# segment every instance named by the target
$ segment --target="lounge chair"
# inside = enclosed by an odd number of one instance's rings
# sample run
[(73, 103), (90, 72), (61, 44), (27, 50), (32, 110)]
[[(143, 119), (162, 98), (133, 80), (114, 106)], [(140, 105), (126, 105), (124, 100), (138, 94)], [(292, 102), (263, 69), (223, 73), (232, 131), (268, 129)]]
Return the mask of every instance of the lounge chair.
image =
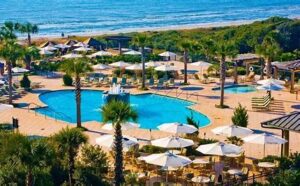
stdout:
[(259, 97), (254, 97), (251, 99), (252, 103), (263, 103), (269, 100), (270, 98), (271, 100), (270, 94), (265, 95), (267, 96)]
[(113, 77), (111, 83), (112, 84), (117, 84), (117, 77)]
[(246, 78), (245, 79), (246, 82), (253, 82), (255, 79), (255, 73), (254, 72), (250, 72)]
[(157, 83), (156, 87), (159, 88), (164, 88), (165, 86), (164, 85), (165, 79), (164, 78), (160, 78)]
[(255, 110), (269, 110), (270, 102), (271, 104), (271, 99), (266, 99), (268, 100), (264, 100), (261, 102), (252, 102), (252, 109)]
[(154, 79), (152, 78), (150, 78), (148, 84), (149, 86), (153, 86), (154, 84)]

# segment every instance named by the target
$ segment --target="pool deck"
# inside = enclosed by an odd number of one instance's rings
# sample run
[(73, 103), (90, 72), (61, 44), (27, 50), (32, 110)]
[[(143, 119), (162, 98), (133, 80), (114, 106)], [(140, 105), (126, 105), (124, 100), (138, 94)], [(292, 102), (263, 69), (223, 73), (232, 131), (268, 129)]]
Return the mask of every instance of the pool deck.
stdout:
[[(215, 84), (201, 84), (195, 80), (189, 80), (191, 85), (203, 87), (203, 90), (198, 91), (184, 91), (184, 92), (173, 90), (160, 91), (154, 90), (143, 92), (136, 89), (129, 89), (130, 93), (134, 94), (149, 93), (153, 93), (175, 97), (186, 100), (192, 101), (196, 103), (191, 108), (208, 116), (211, 121), (210, 125), (200, 129), (200, 137), (215, 138), (223, 141), (225, 138), (221, 136), (217, 136), (211, 133), (210, 130), (218, 126), (231, 124), (231, 117), (233, 113), (233, 109), (240, 103), (248, 108), (249, 122), (248, 127), (252, 129), (268, 131), (281, 135), (281, 130), (262, 129), (260, 125), (261, 122), (298, 110), (292, 108), (293, 105), (300, 105), (300, 101), (296, 101), (296, 96), (290, 93), (286, 90), (278, 92), (273, 91), (272, 94), (275, 100), (271, 107), (272, 107), (272, 111), (268, 112), (255, 112), (251, 110), (251, 97), (264, 95), (266, 92), (254, 92), (243, 94), (225, 94), (225, 104), (231, 107), (228, 109), (218, 109), (214, 106), (219, 103), (219, 92), (211, 89), (217, 85)], [(19, 132), (29, 135), (49, 136), (68, 126), (73, 128), (74, 126), (62, 121), (56, 121), (52, 118), (50, 118), (37, 114), (26, 107), (22, 108), (15, 108), (8, 111), (0, 112), (0, 122), (10, 122), (12, 117), (18, 118), (20, 127)], [(71, 87), (66, 87), (62, 86), (62, 79), (51, 79), (39, 76), (30, 76), (31, 82), (39, 82), (47, 88), (36, 89), (14, 102), (19, 103), (33, 103), (41, 106), (45, 106), (39, 99), (39, 94), (43, 92), (48, 91), (67, 89), (74, 89)], [(150, 136), (150, 130), (138, 129), (123, 132), (125, 134), (145, 140), (153, 139), (168, 136), (171, 134), (159, 131), (152, 131)], [(95, 121), (91, 122), (87, 122), (82, 124), (89, 130), (85, 132), (89, 137), (89, 141), (91, 144), (95, 144), (95, 138), (105, 133), (112, 133), (112, 131), (106, 131), (101, 129), (101, 124)], [(263, 146), (254, 144), (244, 144), (245, 153), (247, 157), (261, 158), (263, 154)], [(298, 142), (300, 139), (300, 133), (290, 132), (290, 151), (293, 152), (300, 151), (300, 146)], [(266, 154), (279, 155), (280, 153), (280, 145), (266, 145)], [(86, 89), (104, 90), (108, 90), (106, 89), (93, 87)], [(193, 96), (188, 95), (192, 92), (196, 95)], [(36, 105), (30, 104), (30, 109)]]

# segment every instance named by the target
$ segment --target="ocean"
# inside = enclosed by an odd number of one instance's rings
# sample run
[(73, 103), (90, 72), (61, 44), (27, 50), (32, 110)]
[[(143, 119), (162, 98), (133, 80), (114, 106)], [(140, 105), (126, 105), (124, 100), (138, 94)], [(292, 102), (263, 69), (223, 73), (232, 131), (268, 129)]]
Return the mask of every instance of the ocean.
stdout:
[(271, 16), (280, 16), (292, 18), (300, 18), (300, 0), (0, 0), (0, 24), (8, 20), (22, 22), (31, 22), (39, 25), (40, 30), (38, 36), (60, 36), (62, 32), (66, 35), (87, 35), (108, 33), (127, 32), (149, 30), (174, 29), (236, 24), (247, 23), (257, 20), (265, 19)]

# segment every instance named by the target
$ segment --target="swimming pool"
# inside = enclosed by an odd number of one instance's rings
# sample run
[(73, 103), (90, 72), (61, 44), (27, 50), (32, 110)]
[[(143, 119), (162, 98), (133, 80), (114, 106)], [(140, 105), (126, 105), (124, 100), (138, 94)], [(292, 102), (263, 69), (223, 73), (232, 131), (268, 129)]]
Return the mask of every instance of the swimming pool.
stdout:
[[(179, 122), (186, 123), (186, 117), (191, 115), (192, 113), (195, 120), (199, 122), (199, 126), (202, 127), (207, 125), (211, 122), (208, 117), (200, 113), (190, 109), (188, 107), (194, 104), (194, 103), (174, 98), (152, 94), (144, 94), (142, 95), (130, 95), (130, 102), (132, 106), (138, 113), (138, 123), (140, 124), (140, 128), (149, 129), (156, 129), (158, 125), (168, 122)], [(37, 112), (52, 117), (71, 123), (76, 124), (76, 119), (75, 98), (73, 90), (61, 90), (59, 91), (53, 91), (41, 94), (39, 97), (42, 102), (49, 106), (47, 107), (37, 109)], [(103, 106), (102, 91), (90, 90), (82, 90), (82, 122), (93, 121), (102, 121), (101, 108)]]
[[(226, 92), (224, 93), (234, 94), (247, 93), (256, 91), (255, 87), (254, 86), (246, 85), (229, 85), (231, 86), (226, 86), (224, 90)], [(219, 91), (220, 89), (218, 86), (217, 88), (213, 88), (213, 90)]]

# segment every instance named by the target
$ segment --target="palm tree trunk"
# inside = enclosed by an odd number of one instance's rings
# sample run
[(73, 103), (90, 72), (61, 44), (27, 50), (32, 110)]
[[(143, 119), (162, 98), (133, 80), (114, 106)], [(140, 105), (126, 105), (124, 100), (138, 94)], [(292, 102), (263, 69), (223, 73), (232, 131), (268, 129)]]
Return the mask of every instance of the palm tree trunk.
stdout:
[(77, 127), (81, 127), (81, 89), (80, 78), (81, 77), (77, 76), (75, 78), (75, 86), (76, 102), (76, 106), (77, 122)]
[(123, 155), (122, 138), (123, 138), (122, 135), (121, 125), (118, 121), (115, 126), (114, 142), (115, 160), (115, 186), (119, 186), (124, 182), (123, 171)]
[(142, 69), (142, 89), (146, 88), (145, 87), (146, 75), (145, 71), (145, 67), (144, 52), (144, 47), (141, 47), (141, 55)]
[(26, 66), (26, 69), (29, 70), (30, 70), (31, 56), (29, 55), (25, 55), (24, 61)]
[(269, 59), (267, 59), (267, 78), (271, 78), (271, 60)]
[(28, 172), (26, 178), (26, 186), (32, 186), (33, 184), (33, 179), (32, 170), (28, 170)]
[(188, 56), (188, 51), (186, 50), (184, 50), (184, 84), (187, 84), (187, 70)]
[(262, 59), (260, 59), (261, 70), (260, 73), (260, 80), (263, 80), (264, 78), (264, 60)]
[(68, 151), (68, 172), (69, 182), (69, 186), (73, 186), (75, 181), (74, 180), (73, 176), (75, 167), (74, 158), (75, 158), (71, 148)]
[(30, 33), (27, 33), (28, 45), (29, 46), (31, 46), (31, 37)]
[(12, 63), (9, 61), (7, 61), (8, 78), (9, 88), (9, 104), (13, 104), (12, 89)]
[(224, 107), (224, 91), (225, 81), (226, 75), (226, 71), (225, 56), (222, 56), (222, 58), (220, 62), (220, 71), (221, 69), (220, 76), (220, 89), (221, 93), (220, 100), (220, 106), (221, 108)]
[(234, 84), (237, 84), (238, 82), (238, 74), (237, 69), (238, 68), (237, 64), (238, 66), (237, 62), (234, 62)]

